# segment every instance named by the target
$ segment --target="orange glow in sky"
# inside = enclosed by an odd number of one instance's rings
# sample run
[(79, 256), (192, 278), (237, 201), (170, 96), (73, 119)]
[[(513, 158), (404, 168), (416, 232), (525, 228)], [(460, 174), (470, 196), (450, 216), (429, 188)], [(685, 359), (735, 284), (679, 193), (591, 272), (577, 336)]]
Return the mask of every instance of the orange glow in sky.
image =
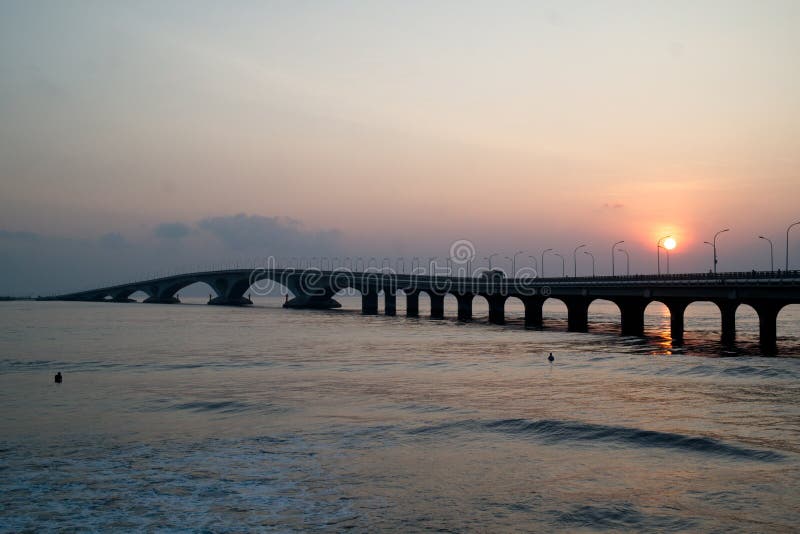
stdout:
[(663, 243), (664, 248), (668, 250), (671, 250), (675, 248), (677, 243), (675, 239), (671, 237), (665, 239)]

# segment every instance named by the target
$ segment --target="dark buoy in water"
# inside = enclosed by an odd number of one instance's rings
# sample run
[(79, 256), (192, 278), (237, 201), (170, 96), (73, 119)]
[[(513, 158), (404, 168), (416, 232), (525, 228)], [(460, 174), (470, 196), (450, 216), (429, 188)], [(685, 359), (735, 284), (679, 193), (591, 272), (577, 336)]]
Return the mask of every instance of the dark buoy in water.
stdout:
[(554, 361), (554, 357), (552, 353), (553, 352), (550, 352), (548, 357), (548, 361), (552, 362)]
[(54, 382), (59, 384), (62, 383), (63, 378), (60, 372), (59, 372), (55, 375), (54, 380)]

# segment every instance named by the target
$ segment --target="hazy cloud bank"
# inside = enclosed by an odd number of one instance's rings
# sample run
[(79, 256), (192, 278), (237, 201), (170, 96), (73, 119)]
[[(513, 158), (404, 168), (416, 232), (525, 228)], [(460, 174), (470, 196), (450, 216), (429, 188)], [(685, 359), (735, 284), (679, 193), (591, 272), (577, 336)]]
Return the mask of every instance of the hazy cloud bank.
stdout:
[(269, 256), (316, 256), (336, 253), (343, 245), (343, 235), (335, 230), (314, 231), (306, 229), (301, 221), (289, 218), (239, 214), (213, 217), (189, 223), (171, 221), (157, 224), (148, 233), (138, 236), (128, 235), (115, 231), (106, 232), (98, 237), (75, 238), (20, 231), (0, 231), (0, 295), (25, 295), (67, 291), (136, 279), (172, 271), (184, 271), (245, 262)]

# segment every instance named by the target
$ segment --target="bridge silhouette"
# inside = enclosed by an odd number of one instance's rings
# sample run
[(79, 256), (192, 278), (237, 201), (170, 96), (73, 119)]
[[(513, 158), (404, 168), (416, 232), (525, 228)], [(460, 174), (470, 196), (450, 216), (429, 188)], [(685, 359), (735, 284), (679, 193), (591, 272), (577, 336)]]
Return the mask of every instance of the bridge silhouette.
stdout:
[(719, 309), (721, 317), (721, 342), (734, 343), (736, 333), (735, 314), (741, 303), (751, 306), (758, 314), (761, 349), (768, 354), (777, 353), (777, 315), (785, 305), (800, 303), (800, 271), (714, 273), (556, 278), (507, 278), (501, 273), (491, 272), (478, 276), (442, 276), (373, 271), (330, 270), (282, 268), (256, 268), (211, 271), (180, 274), (73, 293), (39, 298), (45, 300), (107, 302), (133, 302), (130, 296), (139, 291), (147, 295), (146, 303), (179, 303), (178, 293), (186, 287), (201, 281), (211, 287), (216, 294), (209, 299), (208, 304), (242, 306), (253, 304), (247, 295), (255, 287), (257, 293), (266, 294), (274, 283), (281, 285), (294, 296), (283, 307), (306, 309), (328, 309), (341, 307), (334, 297), (342, 290), (353, 289), (361, 294), (363, 315), (378, 314), (380, 294), (385, 299), (384, 314), (392, 316), (397, 314), (397, 297), (402, 293), (406, 299), (406, 315), (414, 317), (419, 316), (419, 295), (426, 292), (430, 299), (430, 318), (444, 319), (444, 298), (451, 293), (458, 302), (458, 320), (471, 321), (473, 299), (478, 296), (485, 298), (489, 306), (489, 323), (501, 324), (505, 323), (505, 303), (508, 298), (517, 297), (524, 305), (525, 326), (540, 327), (543, 323), (543, 303), (550, 298), (562, 301), (567, 307), (568, 331), (588, 332), (588, 310), (592, 300), (603, 299), (615, 303), (620, 311), (622, 336), (644, 336), (644, 310), (651, 302), (661, 302), (669, 309), (672, 343), (677, 346), (682, 344), (684, 336), (684, 312), (689, 304), (699, 301), (713, 302)]

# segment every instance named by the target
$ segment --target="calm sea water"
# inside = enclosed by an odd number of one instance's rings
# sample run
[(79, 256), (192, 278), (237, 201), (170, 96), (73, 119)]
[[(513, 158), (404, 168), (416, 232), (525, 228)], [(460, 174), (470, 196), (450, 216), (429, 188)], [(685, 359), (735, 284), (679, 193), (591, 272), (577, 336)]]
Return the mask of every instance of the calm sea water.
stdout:
[[(484, 325), (486, 312), (476, 300), (477, 323), (359, 315), (357, 300), (345, 298), (346, 309), (328, 312), (282, 310), (278, 299), (264, 299), (251, 309), (180, 305), (26, 302), (0, 303), (0, 531), (86, 530), (335, 531), (549, 531), (612, 530), (683, 531), (793, 531), (800, 522), (800, 311), (788, 307), (779, 317), (780, 359), (758, 356), (755, 314), (742, 313), (738, 319), (740, 345), (732, 351), (718, 345), (719, 313), (708, 304), (688, 308), (686, 348), (674, 352), (668, 344), (668, 317), (659, 307), (648, 308), (648, 340), (618, 337), (618, 312), (611, 305), (592, 305), (590, 334), (566, 333), (566, 309), (546, 305), (547, 328), (529, 331), (521, 327), (522, 306), (510, 304), (508, 326)], [(63, 372), (64, 384), (52, 384), (55, 371)]]

